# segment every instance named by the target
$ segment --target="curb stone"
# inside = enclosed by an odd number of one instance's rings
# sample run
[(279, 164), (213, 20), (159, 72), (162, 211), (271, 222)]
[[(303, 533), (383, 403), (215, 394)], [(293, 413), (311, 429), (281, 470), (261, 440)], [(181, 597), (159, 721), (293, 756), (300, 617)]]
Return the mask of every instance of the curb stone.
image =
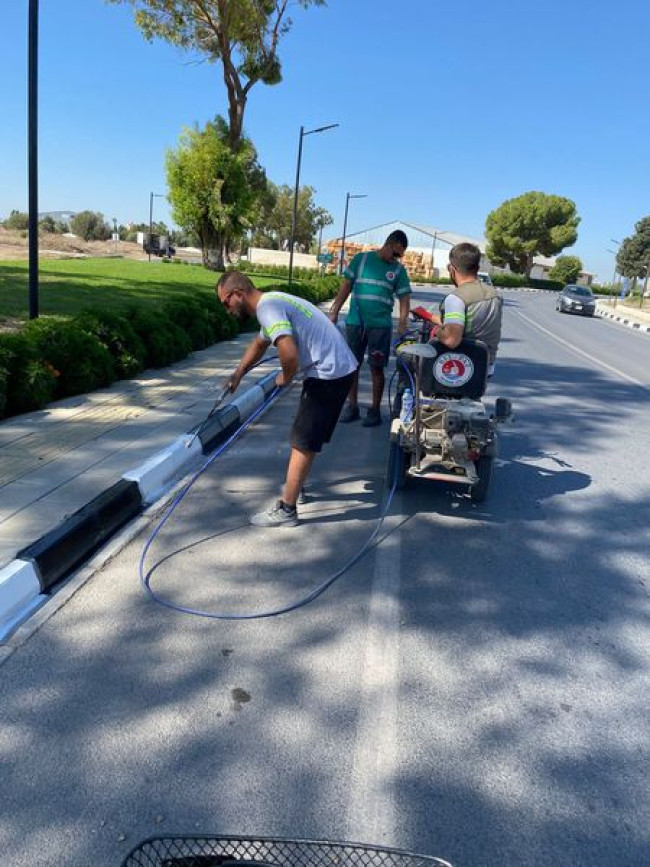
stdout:
[(595, 315), (615, 321), (632, 329), (646, 333), (650, 333), (650, 324), (645, 324), (621, 314), (617, 314), (609, 310), (607, 310), (597, 306)]
[(81, 566), (129, 522), (157, 500), (188, 471), (189, 467), (202, 455), (207, 455), (223, 442), (261, 406), (274, 389), (278, 369), (274, 369), (235, 399), (217, 411), (206, 428), (194, 440), (199, 424), (139, 466), (125, 473), (116, 481), (112, 481), (102, 493), (17, 554), (16, 558), (0, 570), (0, 642), (4, 642), (28, 617), (48, 600), (51, 589)]

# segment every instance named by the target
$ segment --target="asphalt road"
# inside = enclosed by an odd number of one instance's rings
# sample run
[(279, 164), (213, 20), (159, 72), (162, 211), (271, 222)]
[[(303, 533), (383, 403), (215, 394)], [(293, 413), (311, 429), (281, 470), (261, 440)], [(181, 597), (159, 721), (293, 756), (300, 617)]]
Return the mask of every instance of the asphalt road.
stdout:
[[(507, 395), (515, 405), (516, 421), (502, 431), (501, 452), (490, 497), (482, 506), (445, 487), (420, 481), (396, 497), (381, 535), (383, 541), (313, 604), (280, 618), (230, 623), (179, 614), (152, 603), (138, 586), (137, 563), (147, 534), (143, 532), (79, 589), (0, 667), (1, 851), (8, 867), (117, 866), (130, 847), (146, 836), (185, 831), (346, 839), (392, 845), (443, 857), (457, 867), (546, 865), (640, 867), (650, 862), (650, 622), (649, 618), (650, 490), (650, 337), (606, 321), (556, 314), (553, 296), (509, 292), (501, 357), (485, 400)], [(301, 597), (352, 557), (371, 533), (384, 492), (388, 430), (342, 425), (315, 467), (304, 523), (295, 530), (259, 530), (245, 526), (246, 515), (274, 498), (283, 474), (288, 430), (297, 393), (276, 402), (255, 428), (201, 477), (151, 550), (152, 584), (167, 600), (216, 612), (257, 612)], [(430, 302), (436, 294), (422, 290), (416, 300)]]

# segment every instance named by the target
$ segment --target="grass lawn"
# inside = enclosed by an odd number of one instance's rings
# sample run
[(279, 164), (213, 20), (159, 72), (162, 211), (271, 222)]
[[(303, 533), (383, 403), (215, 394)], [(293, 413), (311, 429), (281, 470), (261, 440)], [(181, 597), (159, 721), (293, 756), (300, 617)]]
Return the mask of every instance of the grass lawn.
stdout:
[[(41, 260), (39, 264), (39, 312), (43, 315), (71, 316), (88, 307), (98, 307), (118, 311), (134, 301), (155, 304), (183, 295), (195, 297), (212, 292), (220, 275), (200, 266), (172, 264), (163, 264), (158, 260), (141, 262), (124, 259), (71, 259), (67, 260)], [(0, 320), (28, 319), (28, 263), (23, 261), (0, 261)], [(271, 279), (254, 278), (255, 284), (261, 286), (275, 282)]]

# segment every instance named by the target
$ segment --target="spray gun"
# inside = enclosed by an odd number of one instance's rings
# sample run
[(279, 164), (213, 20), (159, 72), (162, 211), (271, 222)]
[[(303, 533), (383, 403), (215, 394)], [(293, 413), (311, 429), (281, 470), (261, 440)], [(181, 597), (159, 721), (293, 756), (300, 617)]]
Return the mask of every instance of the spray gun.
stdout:
[(223, 390), (215, 402), (209, 413), (186, 444), (186, 448), (190, 448), (196, 439), (202, 432), (205, 428), (207, 424), (216, 411), (221, 405), (225, 399), (232, 391), (229, 383)]

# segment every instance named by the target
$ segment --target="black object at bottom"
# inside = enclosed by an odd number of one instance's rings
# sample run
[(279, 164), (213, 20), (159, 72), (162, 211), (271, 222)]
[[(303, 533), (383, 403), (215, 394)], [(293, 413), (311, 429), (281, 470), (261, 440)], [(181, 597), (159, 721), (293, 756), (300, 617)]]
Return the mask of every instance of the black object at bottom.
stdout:
[(434, 857), (414, 854), (395, 849), (352, 843), (261, 838), (178, 836), (149, 838), (133, 849), (122, 863), (122, 867), (242, 867), (246, 865), (273, 867), (321, 867), (326, 864), (349, 865), (353, 867), (430, 867), (450, 867), (446, 862)]
[(129, 520), (142, 510), (142, 498), (137, 482), (122, 479), (65, 520), (58, 526), (34, 543), (17, 553), (16, 558), (34, 563), (38, 577), (41, 591), (43, 593), (68, 574)]

